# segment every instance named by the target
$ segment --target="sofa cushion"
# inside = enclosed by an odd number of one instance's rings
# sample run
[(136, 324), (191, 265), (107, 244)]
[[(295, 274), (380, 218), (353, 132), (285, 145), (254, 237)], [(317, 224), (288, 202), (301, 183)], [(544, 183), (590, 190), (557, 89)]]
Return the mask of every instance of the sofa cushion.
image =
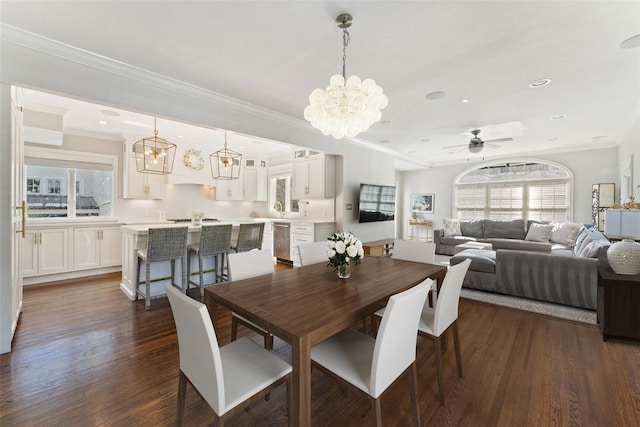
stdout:
[(562, 222), (560, 223), (555, 223), (549, 240), (554, 243), (558, 243), (567, 245), (571, 246), (575, 245), (580, 225), (575, 223), (569, 222)]
[(549, 225), (533, 223), (530, 227), (526, 235), (525, 240), (529, 241), (544, 242), (549, 242), (554, 226), (549, 224)]
[(483, 224), (484, 220), (464, 220), (460, 221), (461, 235), (465, 236), (477, 238), (483, 238)]
[(460, 225), (460, 221), (457, 219), (449, 219), (445, 218), (443, 219), (444, 225), (444, 236), (447, 237), (454, 236), (458, 236), (462, 235)]
[(455, 265), (463, 261), (468, 258), (472, 260), (468, 270), (490, 273), (495, 273), (496, 261), (496, 252), (491, 250), (483, 250), (469, 249), (458, 253), (450, 259), (450, 265)]
[(548, 242), (536, 242), (517, 239), (493, 238), (487, 239), (478, 239), (479, 242), (492, 244), (494, 250), (503, 249), (530, 251), (551, 252), (551, 244)]
[(525, 237), (524, 219), (515, 219), (517, 220), (505, 221), (484, 220), (484, 238), (499, 238), (522, 239), (526, 238)]
[[(578, 233), (574, 247), (574, 252), (577, 256), (581, 252), (585, 245), (589, 243), (592, 240), (589, 235), (588, 230), (585, 226), (581, 226), (581, 227), (578, 232)], [(588, 239), (589, 240), (585, 243), (586, 242), (584, 241)]]

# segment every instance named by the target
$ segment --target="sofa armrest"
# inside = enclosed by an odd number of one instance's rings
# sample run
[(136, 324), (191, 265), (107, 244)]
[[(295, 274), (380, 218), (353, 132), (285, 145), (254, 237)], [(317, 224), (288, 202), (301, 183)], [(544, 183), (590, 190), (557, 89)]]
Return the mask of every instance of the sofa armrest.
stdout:
[(441, 239), (444, 235), (444, 229), (437, 229), (433, 230), (434, 242), (436, 246), (435, 252), (438, 253), (442, 253), (440, 252), (441, 246), (440, 248), (441, 243)]
[(598, 263), (597, 259), (537, 252), (506, 250), (498, 250), (496, 254), (496, 269), (497, 291), (508, 294), (596, 310), (597, 305), (597, 271)]

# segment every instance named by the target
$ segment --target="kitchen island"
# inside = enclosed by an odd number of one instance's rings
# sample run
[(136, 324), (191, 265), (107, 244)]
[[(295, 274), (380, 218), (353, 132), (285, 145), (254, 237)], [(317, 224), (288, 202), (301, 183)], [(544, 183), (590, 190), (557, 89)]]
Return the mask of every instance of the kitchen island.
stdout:
[[(120, 288), (131, 301), (136, 300), (137, 250), (146, 248), (148, 228), (188, 227), (189, 231), (188, 238), (188, 244), (199, 243), (201, 227), (185, 223), (164, 222), (151, 224), (134, 224), (122, 226), (122, 276)], [(158, 263), (153, 263), (151, 269), (151, 298), (165, 294), (164, 285), (170, 282), (171, 270), (169, 261)], [(233, 224), (232, 242), (236, 240), (240, 223), (247, 222), (269, 222), (265, 220), (258, 220), (230, 221), (204, 221), (203, 226)], [(204, 270), (210, 270), (213, 266), (213, 259), (205, 259)], [(191, 272), (198, 272), (198, 267), (197, 257), (193, 257)], [(205, 273), (205, 283), (213, 283), (213, 272)], [(180, 263), (176, 263), (176, 277), (181, 277), (181, 268)], [(145, 268), (143, 264), (141, 272)]]

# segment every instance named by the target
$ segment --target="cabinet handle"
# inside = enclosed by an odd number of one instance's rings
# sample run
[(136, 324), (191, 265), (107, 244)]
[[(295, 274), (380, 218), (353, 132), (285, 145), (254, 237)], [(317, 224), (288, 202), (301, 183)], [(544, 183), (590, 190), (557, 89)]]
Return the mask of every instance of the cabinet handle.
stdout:
[(37, 245), (38, 243), (38, 237), (39, 233), (37, 232), (35, 233), (34, 234), (34, 245)]
[(38, 243), (41, 244), (42, 244), (43, 240), (43, 236), (41, 231), (39, 234), (38, 232), (39, 236), (39, 240)]
[[(27, 203), (26, 201), (22, 201), (21, 206), (16, 206), (16, 209), (20, 209), (21, 211), (21, 230), (16, 230), (16, 233), (21, 233), (23, 239), (24, 238), (26, 237), (26, 223), (27, 207)], [(23, 107), (18, 107), (21, 108)]]

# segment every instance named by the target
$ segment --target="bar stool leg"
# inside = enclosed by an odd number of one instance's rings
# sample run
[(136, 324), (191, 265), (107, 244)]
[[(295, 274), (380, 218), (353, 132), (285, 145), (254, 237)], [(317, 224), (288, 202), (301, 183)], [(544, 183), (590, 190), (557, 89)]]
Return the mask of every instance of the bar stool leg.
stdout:
[(151, 267), (150, 266), (150, 262), (146, 262), (146, 269), (145, 290), (145, 310), (149, 310), (150, 308), (150, 271)]

